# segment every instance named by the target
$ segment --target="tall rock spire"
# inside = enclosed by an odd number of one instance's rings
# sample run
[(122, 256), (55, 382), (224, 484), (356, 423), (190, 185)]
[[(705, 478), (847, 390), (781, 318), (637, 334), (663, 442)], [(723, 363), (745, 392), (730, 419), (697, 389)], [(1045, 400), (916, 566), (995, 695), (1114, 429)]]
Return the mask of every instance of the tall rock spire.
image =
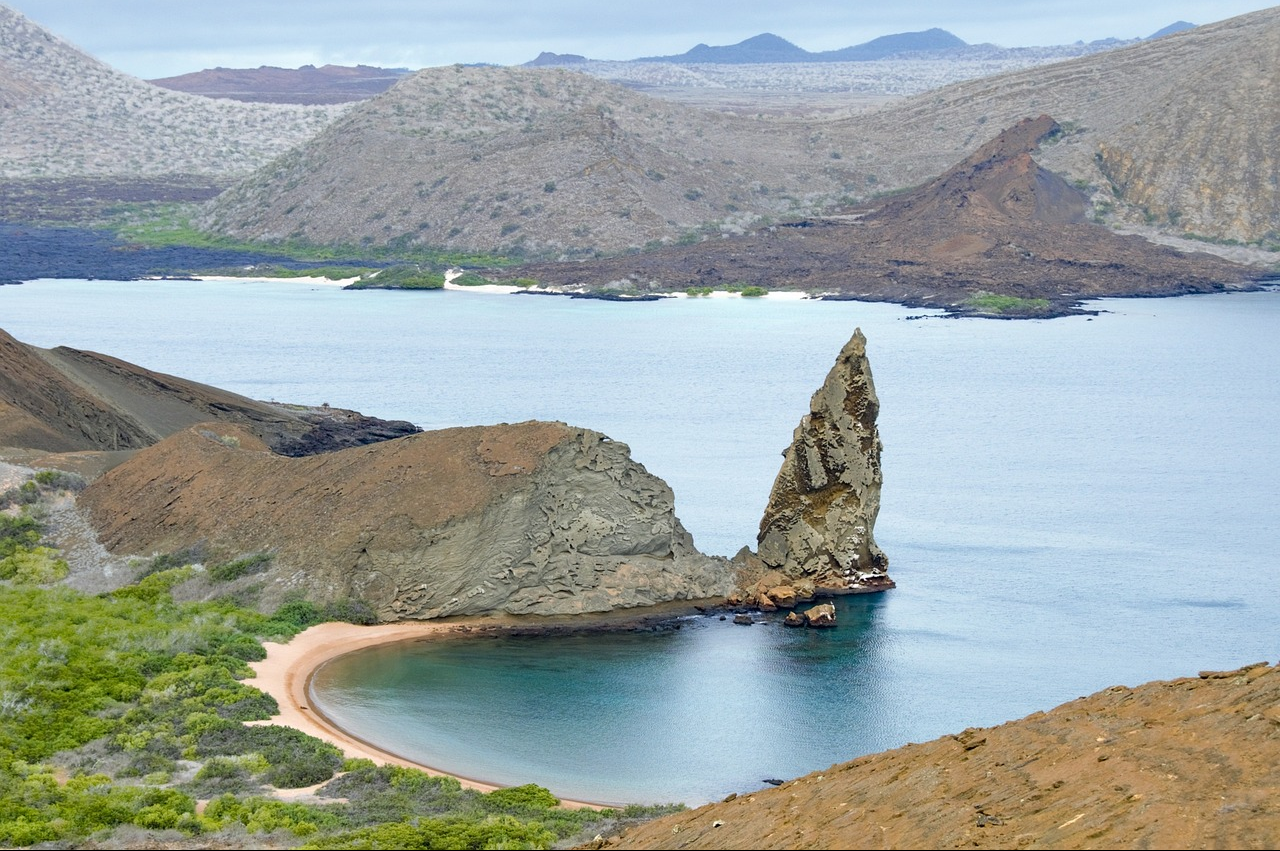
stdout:
[(758, 556), (768, 568), (780, 572), (794, 584), (811, 582), (818, 594), (873, 592), (894, 587), (886, 572), (888, 560), (873, 539), (873, 527), (879, 508), (882, 481), (881, 442), (876, 424), (879, 406), (866, 353), (866, 337), (858, 328), (840, 353), (823, 386), (812, 396), (810, 410), (796, 429), (771, 492), (758, 537)]

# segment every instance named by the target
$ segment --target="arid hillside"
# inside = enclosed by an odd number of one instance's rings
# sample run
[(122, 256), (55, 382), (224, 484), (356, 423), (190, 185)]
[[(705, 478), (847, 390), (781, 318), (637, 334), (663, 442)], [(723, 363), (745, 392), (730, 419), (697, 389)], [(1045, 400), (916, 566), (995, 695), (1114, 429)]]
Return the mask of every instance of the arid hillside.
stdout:
[(709, 221), (782, 214), (808, 204), (815, 193), (831, 199), (858, 189), (863, 179), (842, 161), (812, 147), (798, 127), (681, 106), (566, 70), (455, 66), (423, 70), (382, 95), (359, 105), (320, 135), (214, 200), (203, 223), (209, 230), (248, 238), (405, 245), (422, 244), (486, 250), (519, 247), (568, 253), (639, 247), (656, 240), (673, 240)]
[(1240, 849), (1277, 847), (1280, 832), (1280, 669), (1263, 662), (1246, 668), (1130, 688), (1117, 686), (998, 727), (975, 729), (842, 763), (774, 787), (654, 821), (585, 847), (618, 849), (1085, 848)]
[(913, 185), (966, 155), (988, 132), (989, 125), (1006, 126), (1029, 115), (1049, 113), (1072, 131), (1038, 158), (1046, 167), (1094, 191), (1104, 209), (1114, 204), (1123, 218), (1216, 238), (1275, 241), (1280, 234), (1280, 212), (1277, 208), (1277, 130), (1280, 126), (1280, 6), (1116, 50), (949, 86), (822, 129), (834, 141), (848, 145), (861, 138), (868, 144), (854, 156), (857, 165), (875, 174), (881, 187)]
[(1040, 161), (1092, 194), (1101, 214), (1116, 206), (1124, 216), (1213, 237), (1252, 241), (1280, 232), (1274, 195), (1277, 51), (1280, 38), (1279, 7), (1106, 52), (948, 86), (848, 118), (765, 118), (683, 107), (558, 68), (429, 68), (352, 111), (323, 133), (213, 201), (203, 225), (214, 232), (258, 239), (403, 245), (423, 244), (482, 250), (523, 248), (546, 255), (574, 256), (593, 251), (613, 252), (739, 230), (763, 218), (808, 214), (923, 182), (969, 154), (996, 129), (1039, 114), (1050, 113), (1068, 129)]
[(196, 175), (223, 180), (249, 172), (316, 133), (340, 113), (343, 107), (252, 104), (216, 100), (165, 90), (115, 70), (73, 47), (9, 7), (0, 6), (0, 171), (0, 178), (114, 177), (128, 180), (178, 175)]

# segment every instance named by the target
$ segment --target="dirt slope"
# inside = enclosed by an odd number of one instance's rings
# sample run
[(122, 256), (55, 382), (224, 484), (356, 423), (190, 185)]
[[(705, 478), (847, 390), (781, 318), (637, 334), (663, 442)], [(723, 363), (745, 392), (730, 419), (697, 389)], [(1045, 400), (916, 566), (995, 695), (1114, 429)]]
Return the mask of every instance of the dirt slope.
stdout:
[(1129, 688), (1118, 686), (997, 727), (978, 729), (853, 760), (771, 788), (648, 823), (592, 847), (625, 849), (1076, 848), (1276, 848), (1280, 840), (1280, 669), (1262, 663), (1244, 669)]

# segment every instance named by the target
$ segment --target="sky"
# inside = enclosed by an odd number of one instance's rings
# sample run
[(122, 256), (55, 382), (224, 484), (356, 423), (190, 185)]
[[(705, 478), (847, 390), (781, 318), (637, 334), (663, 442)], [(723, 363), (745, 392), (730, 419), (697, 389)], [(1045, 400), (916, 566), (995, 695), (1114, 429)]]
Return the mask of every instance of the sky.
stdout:
[(1244, 0), (1050, 0), (967, 2), (952, 0), (897, 0), (893, 3), (852, 0), (658, 0), (606, 3), (596, 0), (206, 0), (3, 0), (8, 7), (114, 68), (147, 80), (215, 67), (254, 68), (262, 65), (295, 68), (305, 64), (368, 65), (411, 69), (460, 63), (522, 64), (544, 51), (613, 60), (682, 53), (697, 44), (729, 45), (768, 31), (810, 51), (839, 49), (889, 34), (943, 28), (970, 43), (992, 43), (1007, 47), (1055, 45), (1113, 37), (1125, 39), (1147, 36), (1178, 20), (1205, 24), (1268, 7), (1269, 3)]

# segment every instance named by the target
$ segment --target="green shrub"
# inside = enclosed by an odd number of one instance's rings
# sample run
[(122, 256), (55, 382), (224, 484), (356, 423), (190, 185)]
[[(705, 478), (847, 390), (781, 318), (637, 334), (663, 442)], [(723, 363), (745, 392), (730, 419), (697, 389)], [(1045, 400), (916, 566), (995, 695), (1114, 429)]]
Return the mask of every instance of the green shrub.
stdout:
[(0, 579), (12, 580), (16, 583), (31, 585), (49, 585), (68, 576), (69, 568), (67, 561), (58, 557), (58, 551), (48, 547), (39, 546), (26, 550), (18, 551), (0, 560)]
[(741, 296), (746, 297), (761, 297), (767, 294), (767, 289), (759, 286), (744, 286), (740, 292)]
[(494, 282), (475, 273), (467, 272), (454, 278), (451, 283), (461, 286), (478, 286), (487, 285)]
[(965, 301), (965, 305), (975, 312), (1001, 314), (1015, 313), (1019, 314), (1040, 313), (1049, 309), (1050, 303), (1047, 299), (1039, 298), (1030, 299), (1007, 295), (1000, 295), (988, 292), (978, 292), (971, 296)]
[(210, 567), (208, 573), (209, 577), (216, 581), (231, 581), (249, 575), (261, 573), (268, 569), (274, 557), (271, 553), (258, 553), (243, 558)]
[(140, 580), (156, 573), (195, 564), (202, 564), (207, 556), (207, 546), (205, 542), (201, 541), (171, 553), (158, 554), (144, 563), (135, 576), (135, 580)]
[(487, 794), (484, 798), (486, 807), (495, 812), (516, 812), (530, 810), (544, 810), (558, 806), (560, 801), (548, 790), (533, 783), (520, 786), (501, 788)]
[(0, 514), (0, 558), (6, 558), (18, 552), (27, 550), (35, 546), (39, 543), (42, 530), (41, 525), (32, 517), (26, 513), (16, 516), (12, 516), (5, 514)]

